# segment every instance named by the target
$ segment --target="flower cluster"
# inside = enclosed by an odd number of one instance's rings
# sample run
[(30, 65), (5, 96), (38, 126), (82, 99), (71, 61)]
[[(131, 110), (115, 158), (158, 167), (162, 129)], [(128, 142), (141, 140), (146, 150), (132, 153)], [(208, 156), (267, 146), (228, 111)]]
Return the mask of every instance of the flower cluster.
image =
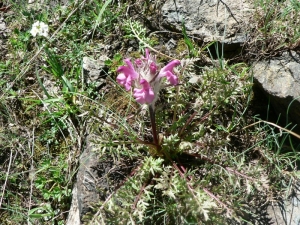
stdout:
[(32, 29), (30, 31), (31, 34), (34, 38), (36, 35), (45, 36), (43, 37), (48, 37), (48, 29), (49, 31), (48, 25), (43, 22), (38, 21), (36, 22), (32, 25)]
[(166, 77), (170, 84), (176, 86), (178, 83), (178, 78), (173, 71), (174, 67), (180, 65), (180, 60), (174, 60), (168, 63), (167, 65), (160, 69), (160, 68), (156, 61), (156, 57), (151, 55), (147, 48), (145, 51), (145, 56), (135, 60), (133, 64), (129, 58), (125, 59), (124, 61), (126, 65), (119, 67), (117, 71), (119, 74), (117, 77), (117, 82), (124, 87), (128, 92), (133, 86), (133, 95), (137, 102), (141, 104), (150, 104), (154, 105), (154, 104), (158, 97), (158, 94), (162, 86), (162, 78)]

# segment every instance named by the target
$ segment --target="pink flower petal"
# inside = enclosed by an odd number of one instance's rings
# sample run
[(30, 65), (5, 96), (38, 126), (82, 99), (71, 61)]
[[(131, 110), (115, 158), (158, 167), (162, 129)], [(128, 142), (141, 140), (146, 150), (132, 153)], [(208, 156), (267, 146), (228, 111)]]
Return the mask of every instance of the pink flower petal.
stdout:
[(173, 61), (169, 62), (166, 66), (161, 69), (164, 70), (172, 71), (174, 67), (180, 65), (180, 61), (178, 60), (171, 60)]
[(149, 66), (150, 70), (150, 73), (153, 75), (155, 75), (157, 71), (157, 65), (153, 62), (151, 62)]
[(166, 77), (170, 83), (171, 84), (175, 86), (178, 84), (178, 77), (171, 72), (170, 71), (166, 71)]
[(135, 70), (134, 67), (131, 62), (130, 59), (125, 59), (124, 62), (128, 65), (120, 66), (117, 71), (119, 74), (117, 77), (117, 81), (120, 85), (124, 86), (127, 91), (129, 91), (131, 88), (131, 84), (132, 80), (136, 79), (139, 75)]
[(140, 59), (136, 59), (135, 61), (135, 65), (138, 67), (142, 67), (143, 63), (144, 62)]
[(166, 66), (162, 68), (158, 76), (158, 78), (164, 77), (165, 76), (172, 85), (177, 85), (178, 83), (178, 78), (174, 73), (173, 75), (173, 71), (174, 67), (180, 65), (180, 61), (178, 60), (174, 60), (170, 62), (166, 65)]
[(140, 82), (140, 84), (144, 87), (141, 89), (134, 88), (134, 93), (133, 95), (137, 102), (141, 104), (150, 104), (154, 99), (155, 98), (154, 93), (148, 82), (144, 79), (143, 78)]
[(119, 84), (125, 87), (126, 91), (129, 91), (131, 88), (131, 83), (132, 79), (131, 76), (129, 76), (124, 73), (120, 73), (117, 77), (117, 79), (116, 79)]
[(126, 66), (120, 66), (117, 71), (119, 73), (123, 73), (127, 76), (131, 76), (131, 77), (133, 80), (137, 78), (139, 76), (137, 72), (135, 71), (134, 67), (131, 62), (130, 59), (125, 59), (124, 61), (127, 65), (128, 66), (124, 65)]

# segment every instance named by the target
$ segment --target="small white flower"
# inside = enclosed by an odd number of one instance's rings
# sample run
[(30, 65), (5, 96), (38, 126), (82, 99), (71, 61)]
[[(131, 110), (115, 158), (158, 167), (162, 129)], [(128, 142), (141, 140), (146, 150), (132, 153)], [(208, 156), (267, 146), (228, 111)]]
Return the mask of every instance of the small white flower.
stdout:
[(49, 30), (48, 25), (43, 22), (38, 21), (36, 22), (32, 25), (32, 28), (30, 32), (32, 36), (40, 35), (41, 36), (48, 37), (48, 32)]

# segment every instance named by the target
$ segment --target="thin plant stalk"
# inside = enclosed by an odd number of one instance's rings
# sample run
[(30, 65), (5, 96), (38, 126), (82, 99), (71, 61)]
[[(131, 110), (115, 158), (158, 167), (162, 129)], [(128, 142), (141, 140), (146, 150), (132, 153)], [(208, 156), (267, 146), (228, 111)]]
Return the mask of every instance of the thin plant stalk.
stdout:
[(154, 109), (152, 105), (149, 105), (150, 121), (151, 121), (152, 131), (154, 144), (156, 145), (157, 149), (159, 149), (159, 145), (157, 132), (156, 125), (155, 114)]
[(6, 175), (5, 181), (2, 190), (3, 188), (1, 197), (0, 202), (0, 209), (1, 207), (4, 196), (6, 188), (6, 185), (7, 183), (10, 170), (12, 161), (12, 152), (13, 154), (12, 149), (10, 153), (10, 158), (8, 168)]

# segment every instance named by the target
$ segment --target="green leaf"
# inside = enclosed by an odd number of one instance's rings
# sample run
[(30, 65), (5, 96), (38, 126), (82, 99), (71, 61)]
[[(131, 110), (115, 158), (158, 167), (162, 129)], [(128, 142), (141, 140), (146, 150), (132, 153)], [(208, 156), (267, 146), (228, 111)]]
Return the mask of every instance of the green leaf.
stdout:
[(47, 61), (50, 66), (50, 69), (49, 69), (45, 67), (44, 68), (47, 72), (52, 73), (55, 77), (60, 79), (63, 75), (64, 73), (63, 68), (61, 64), (56, 55), (51, 52), (47, 47), (45, 47), (45, 51), (47, 55)]
[[(92, 37), (94, 36), (94, 33), (96, 29), (99, 25), (101, 23), (102, 17), (103, 14), (108, 6), (112, 1), (113, 0), (108, 0), (108, 2), (107, 0), (103, 6), (102, 6), (100, 11), (96, 20), (96, 23), (95, 23), (93, 32)], [(97, 4), (97, 1), (94, 2)]]
[(41, 80), (39, 76), (39, 73), (37, 69), (36, 70), (36, 74), (38, 82), (43, 90), (47, 97), (48, 98), (50, 98), (51, 97), (47, 91)]
[(191, 40), (188, 36), (186, 30), (185, 24), (183, 20), (182, 22), (182, 31), (184, 38), (185, 44), (187, 45), (189, 52), (189, 53), (191, 57), (195, 57), (197, 56), (197, 52), (194, 45), (193, 44)]
[(68, 89), (70, 92), (74, 92), (74, 88), (67, 78), (64, 76), (60, 77), (62, 78), (63, 82), (68, 88)]
[(50, 198), (50, 196), (51, 198), (53, 194), (49, 191), (47, 190), (43, 190), (43, 196), (45, 200), (49, 200)]
[(48, 216), (52, 216), (52, 214), (50, 213), (44, 213), (42, 214), (30, 214), (29, 217), (32, 218), (37, 218), (35, 219), (43, 218)]

